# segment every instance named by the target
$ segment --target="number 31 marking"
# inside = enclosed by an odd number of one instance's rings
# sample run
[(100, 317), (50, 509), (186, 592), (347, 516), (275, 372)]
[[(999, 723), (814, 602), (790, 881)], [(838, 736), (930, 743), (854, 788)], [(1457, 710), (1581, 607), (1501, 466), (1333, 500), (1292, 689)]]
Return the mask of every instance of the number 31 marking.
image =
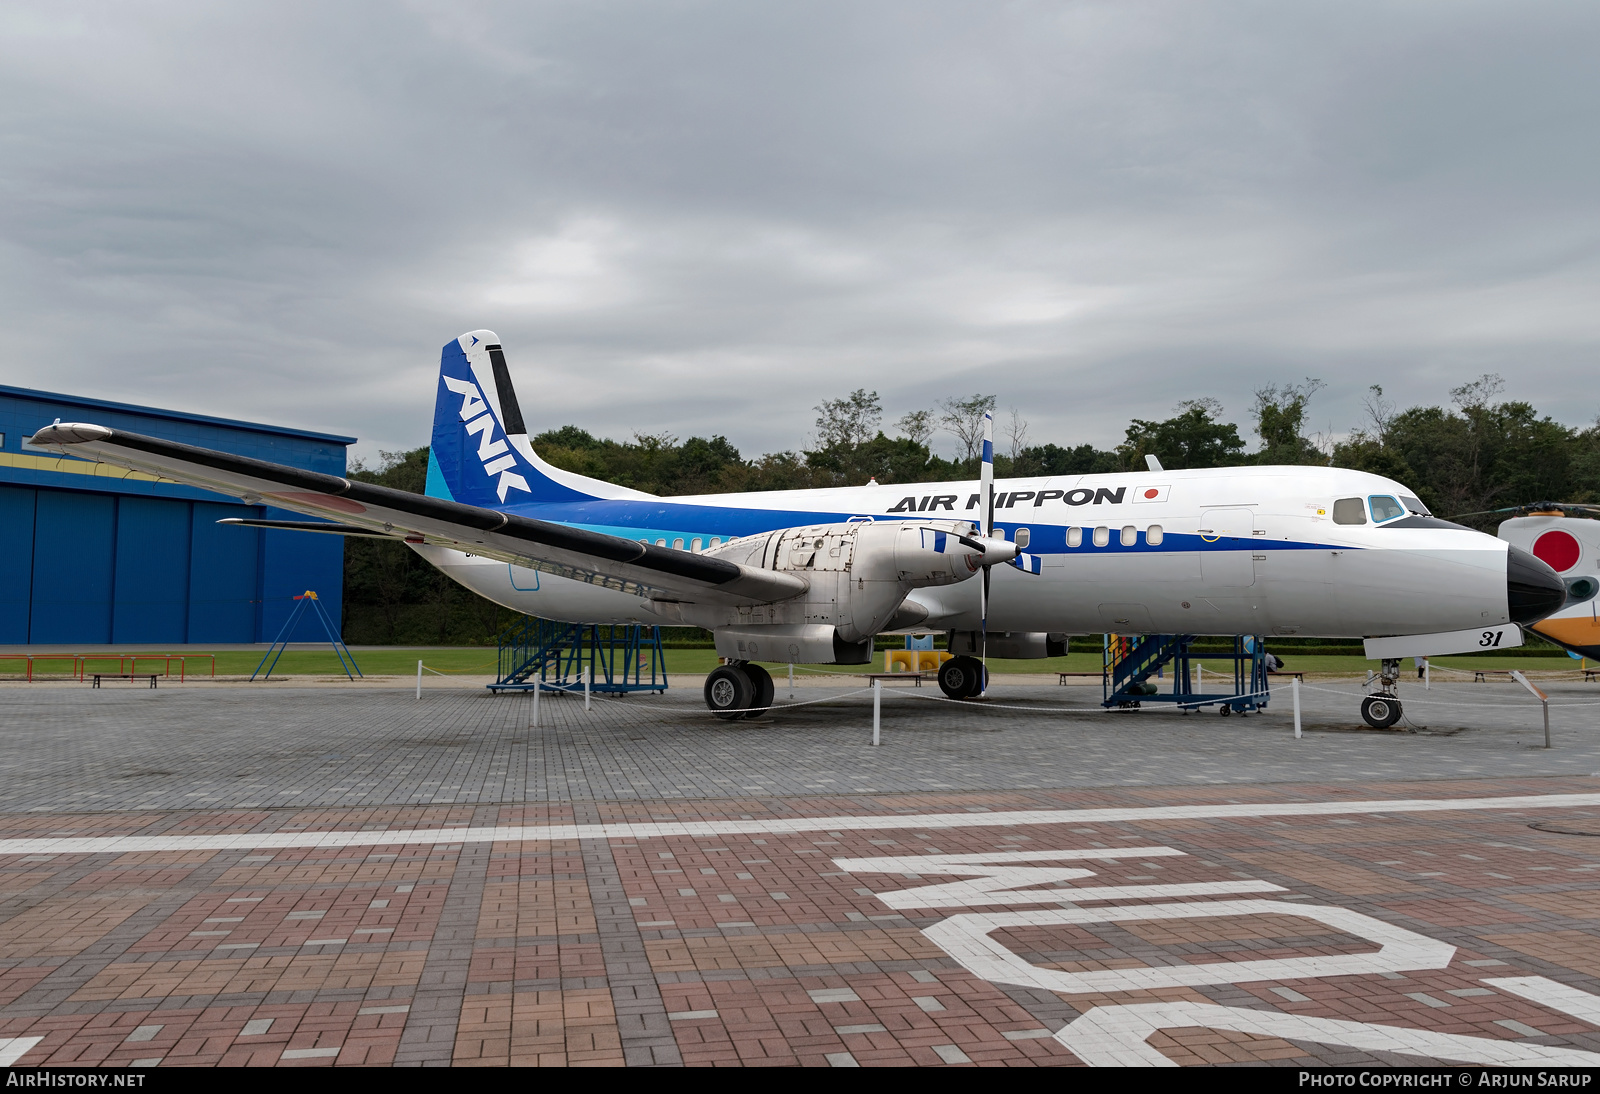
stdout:
[(1500, 645), (1503, 631), (1484, 631), (1479, 643), (1480, 647), (1497, 647)]

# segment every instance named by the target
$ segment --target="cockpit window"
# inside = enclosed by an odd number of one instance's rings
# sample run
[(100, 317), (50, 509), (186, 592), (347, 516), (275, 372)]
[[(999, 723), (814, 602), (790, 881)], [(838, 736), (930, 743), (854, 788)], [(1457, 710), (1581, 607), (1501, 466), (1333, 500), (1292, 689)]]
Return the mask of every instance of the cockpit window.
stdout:
[(1402, 504), (1409, 512), (1416, 515), (1431, 516), (1431, 512), (1418, 498), (1403, 495), (1399, 498)]
[(1375, 523), (1381, 523), (1405, 515), (1406, 510), (1391, 496), (1375, 495), (1368, 498), (1373, 519)]
[(1333, 508), (1333, 519), (1336, 524), (1351, 525), (1362, 525), (1367, 523), (1366, 512), (1366, 507), (1361, 498), (1346, 498), (1335, 501)]

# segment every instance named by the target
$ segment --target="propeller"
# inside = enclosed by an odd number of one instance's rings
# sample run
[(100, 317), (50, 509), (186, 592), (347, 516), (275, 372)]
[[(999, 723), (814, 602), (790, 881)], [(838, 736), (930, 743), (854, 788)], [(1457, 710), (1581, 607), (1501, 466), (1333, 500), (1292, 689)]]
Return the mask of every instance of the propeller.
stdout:
[(982, 508), (982, 519), (976, 536), (961, 535), (956, 537), (961, 544), (978, 553), (978, 563), (982, 568), (980, 591), (980, 653), (982, 686), (978, 697), (986, 695), (988, 678), (987, 669), (987, 609), (990, 596), (992, 566), (999, 564), (1008, 564), (1026, 573), (1037, 575), (1041, 573), (1041, 558), (1020, 551), (1016, 543), (993, 535), (994, 509), (993, 415), (986, 411), (983, 420), (982, 458), (980, 472), (980, 501)]
[(1446, 519), (1452, 520), (1480, 516), (1488, 516), (1509, 514), (1513, 517), (1554, 510), (1564, 513), (1575, 512), (1586, 514), (1600, 514), (1600, 505), (1581, 503), (1562, 503), (1544, 501), (1489, 510), (1456, 514)]
[[(994, 510), (993, 413), (986, 410), (983, 420), (982, 458), (980, 484), (980, 501), (983, 520), (981, 530), (983, 539), (991, 540)], [(987, 607), (990, 591), (991, 565), (983, 565), (980, 606), (981, 632), (981, 661), (979, 698), (986, 697), (988, 679), (987, 666)]]

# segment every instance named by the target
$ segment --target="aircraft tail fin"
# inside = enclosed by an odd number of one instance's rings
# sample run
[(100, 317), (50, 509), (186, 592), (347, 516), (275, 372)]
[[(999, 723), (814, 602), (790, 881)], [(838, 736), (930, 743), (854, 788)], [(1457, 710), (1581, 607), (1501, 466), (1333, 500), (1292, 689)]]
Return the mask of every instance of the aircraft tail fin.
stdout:
[(427, 495), (490, 508), (501, 508), (521, 502), (573, 502), (605, 497), (644, 496), (630, 491), (552, 467), (534, 453), (499, 339), (492, 331), (480, 330), (466, 333), (442, 347), (426, 489)]

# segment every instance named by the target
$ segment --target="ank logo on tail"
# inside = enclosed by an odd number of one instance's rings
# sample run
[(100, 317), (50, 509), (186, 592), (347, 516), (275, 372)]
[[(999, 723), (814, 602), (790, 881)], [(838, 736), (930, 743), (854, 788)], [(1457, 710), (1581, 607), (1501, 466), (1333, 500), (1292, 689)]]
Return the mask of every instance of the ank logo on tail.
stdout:
[(526, 478), (510, 469), (516, 466), (517, 461), (504, 438), (494, 439), (496, 421), (476, 384), (443, 374), (442, 381), (450, 391), (463, 397), (459, 413), (467, 434), (479, 438), (476, 453), (485, 473), (491, 478), (498, 475), (497, 492), (500, 501), (504, 503), (510, 490), (515, 489), (531, 494)]

